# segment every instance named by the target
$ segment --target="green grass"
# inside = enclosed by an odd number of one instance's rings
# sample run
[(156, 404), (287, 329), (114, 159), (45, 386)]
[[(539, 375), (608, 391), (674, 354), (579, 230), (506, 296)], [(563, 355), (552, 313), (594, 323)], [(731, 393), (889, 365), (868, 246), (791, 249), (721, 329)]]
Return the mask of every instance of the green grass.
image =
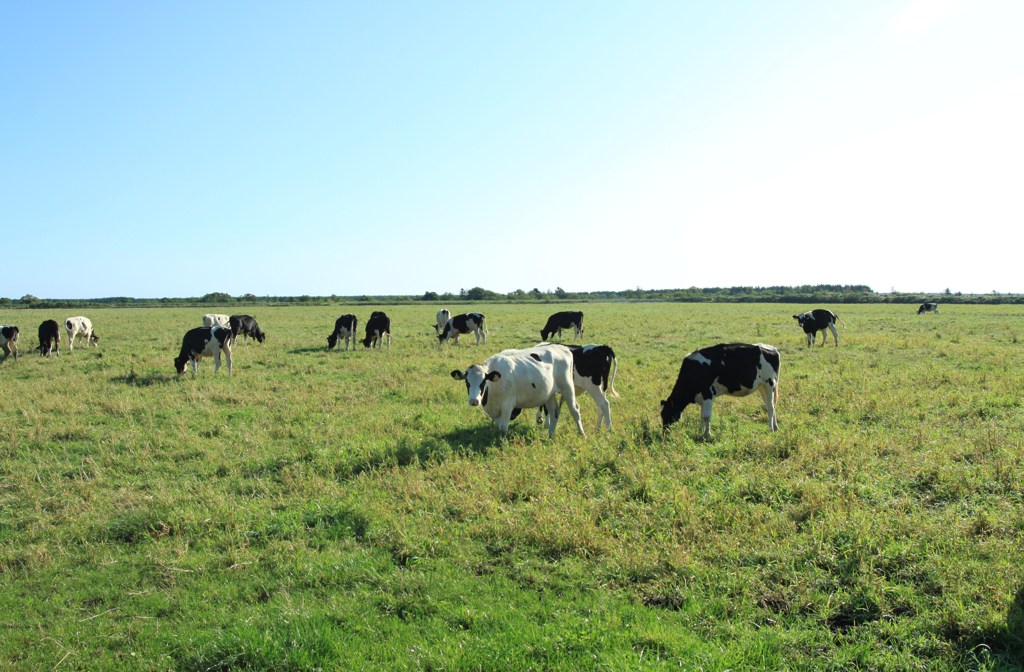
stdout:
[[(325, 352), (326, 338), (338, 314), (355, 311), (363, 323), (376, 306), (218, 309), (209, 312), (252, 312), (269, 335), (266, 344), (237, 345), (233, 378), (204, 359), (198, 378), (174, 376), (172, 362), (183, 334), (207, 309), (88, 310), (102, 345), (45, 359), (31, 352), (39, 322), (71, 315), (23, 310), (0, 313), (0, 323), (21, 326), (21, 358), (0, 365), (0, 670), (405, 670), (754, 669), (1011, 670), (1024, 663), (1024, 366), (1024, 306), (958, 306), (919, 318), (913, 306), (831, 306), (846, 323), (838, 347), (808, 349), (791, 315), (810, 306), (755, 304), (586, 304), (587, 341), (611, 344), (619, 355), (612, 432), (596, 432), (596, 407), (582, 397), (586, 438), (562, 421), (553, 441), (524, 413), (504, 442), (449, 373), (505, 348), (533, 345), (552, 306), (480, 305), (489, 322), (489, 344), (438, 348), (431, 325), (436, 306), (385, 306), (395, 326), (391, 351)], [(662, 436), (658, 408), (671, 389), (683, 356), (696, 348), (724, 341), (769, 342), (782, 350), (780, 432), (771, 434), (758, 398), (716, 400), (709, 442), (699, 438), (699, 410), (689, 407), (668, 436)]]

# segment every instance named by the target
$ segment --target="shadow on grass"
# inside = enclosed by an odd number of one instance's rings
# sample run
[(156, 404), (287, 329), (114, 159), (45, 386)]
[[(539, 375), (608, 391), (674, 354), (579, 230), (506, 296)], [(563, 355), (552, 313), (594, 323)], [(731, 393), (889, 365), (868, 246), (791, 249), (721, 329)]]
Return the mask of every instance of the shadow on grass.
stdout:
[[(994, 627), (982, 632), (978, 638), (966, 636), (956, 628), (954, 633), (944, 633), (949, 637), (960, 641), (965, 655), (978, 662), (986, 662), (995, 669), (1024, 669), (1024, 585), (1017, 592), (1013, 601), (1008, 608), (1005, 625), (998, 627)], [(985, 657), (992, 660), (985, 661)]]
[(133, 369), (126, 375), (111, 377), (111, 382), (137, 387), (147, 387), (156, 385), (165, 384), (177, 379), (178, 375), (164, 374), (159, 374), (139, 375)]
[[(299, 355), (304, 354), (318, 354), (316, 353), (330, 354), (334, 352), (326, 348), (326, 345), (323, 346), (294, 348), (288, 351), (291, 354)], [(344, 354), (343, 350), (340, 354)]]

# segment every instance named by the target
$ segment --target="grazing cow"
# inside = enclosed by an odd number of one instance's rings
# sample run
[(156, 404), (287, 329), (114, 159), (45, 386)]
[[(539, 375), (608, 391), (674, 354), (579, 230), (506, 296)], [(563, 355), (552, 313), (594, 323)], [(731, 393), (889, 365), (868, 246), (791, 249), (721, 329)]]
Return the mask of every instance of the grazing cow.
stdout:
[(208, 328), (213, 326), (230, 327), (230, 319), (228, 315), (224, 314), (205, 314), (203, 317), (203, 326)]
[(558, 419), (559, 409), (558, 394), (567, 402), (580, 434), (584, 433), (572, 378), (572, 354), (566, 346), (550, 345), (522, 350), (505, 350), (486, 359), (482, 365), (471, 365), (466, 371), (454, 370), (450, 374), (454, 379), (465, 381), (471, 406), (480, 406), (496, 425), (501, 435), (506, 436), (514, 410), (544, 406), (547, 412), (549, 436), (553, 437)]
[(931, 312), (938, 314), (938, 304), (933, 302), (927, 302), (921, 304), (917, 312), (918, 315)]
[(66, 318), (64, 325), (68, 335), (68, 340), (69, 350), (73, 351), (75, 338), (79, 335), (83, 336), (87, 348), (92, 344), (98, 345), (99, 337), (93, 331), (93, 326), (90, 320), (83, 316)]
[(255, 319), (249, 315), (240, 314), (230, 316), (228, 324), (232, 334), (232, 345), (235, 342), (239, 334), (243, 335), (243, 341), (246, 342), (248, 337), (254, 338), (257, 342), (262, 343), (265, 341), (265, 333), (261, 331)]
[(0, 347), (4, 355), (4, 361), (12, 352), (14, 355), (14, 359), (17, 360), (17, 343), (20, 331), (17, 326), (9, 325), (0, 325)]
[[(606, 345), (589, 344), (582, 346), (569, 346), (573, 359), (573, 380), (577, 398), (581, 392), (585, 392), (594, 400), (598, 407), (598, 431), (603, 421), (612, 430), (610, 407), (608, 396), (619, 397), (613, 386), (617, 362), (613, 349)], [(538, 408), (537, 423), (541, 424), (543, 408)], [(542, 343), (535, 347), (546, 347), (548, 343)]]
[(541, 341), (547, 341), (556, 334), (561, 338), (561, 333), (562, 329), (574, 328), (574, 338), (578, 338), (584, 333), (583, 322), (583, 311), (565, 311), (556, 313), (550, 316), (541, 332)]
[(179, 356), (174, 359), (175, 369), (179, 375), (184, 374), (187, 364), (191, 363), (194, 378), (197, 374), (199, 362), (203, 356), (213, 356), (215, 365), (215, 374), (221, 365), (221, 351), (225, 354), (228, 372), (228, 376), (232, 376), (232, 360), (231, 347), (232, 333), (229, 327), (213, 326), (211, 327), (199, 327), (191, 329), (184, 335)]
[(679, 419), (685, 407), (690, 404), (701, 404), (702, 430), (705, 438), (709, 438), (713, 399), (719, 395), (744, 396), (759, 390), (767, 412), (771, 431), (776, 431), (778, 426), (775, 409), (778, 398), (778, 382), (780, 366), (780, 353), (775, 347), (763, 344), (720, 344), (695, 351), (684, 358), (676, 383), (668, 399), (661, 402), (661, 415), (663, 428), (667, 428)]
[(334, 332), (327, 337), (328, 349), (333, 349), (336, 345), (340, 345), (341, 338), (345, 340), (345, 351), (349, 349), (350, 340), (354, 349), (356, 342), (356, 337), (355, 333), (358, 321), (356, 316), (352, 314), (347, 314), (337, 318), (334, 328)]
[(477, 346), (482, 342), (486, 345), (485, 316), (481, 313), (473, 313), (461, 314), (450, 318), (438, 334), (439, 343), (443, 343), (450, 338), (457, 346), (460, 334), (475, 333)]
[(816, 339), (816, 335), (819, 331), (822, 332), (823, 339), (821, 344), (823, 347), (827, 339), (826, 328), (830, 330), (834, 337), (835, 346), (838, 346), (838, 332), (835, 325), (838, 320), (837, 314), (825, 309), (815, 309), (792, 317), (798, 321), (798, 323), (805, 331), (808, 347), (812, 347)]
[(362, 341), (364, 347), (372, 349), (375, 345), (382, 350), (385, 336), (386, 337), (388, 349), (390, 349), (391, 338), (390, 331), (391, 320), (383, 311), (374, 311), (371, 315), (365, 327), (366, 336)]
[(436, 334), (440, 335), (451, 316), (450, 312), (447, 308), (443, 308), (437, 312), (435, 318), (435, 330)]
[(40, 356), (48, 356), (54, 351), (59, 357), (59, 351), (60, 329), (58, 323), (54, 320), (50, 319), (41, 323), (38, 329), (39, 345)]

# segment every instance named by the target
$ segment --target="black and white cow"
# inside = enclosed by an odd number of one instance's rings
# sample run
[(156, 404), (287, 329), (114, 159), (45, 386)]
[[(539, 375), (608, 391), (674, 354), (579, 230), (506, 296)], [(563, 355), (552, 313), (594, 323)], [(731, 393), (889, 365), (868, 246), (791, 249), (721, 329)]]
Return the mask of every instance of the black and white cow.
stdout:
[(346, 352), (349, 348), (350, 341), (354, 349), (356, 342), (356, 337), (355, 333), (357, 326), (358, 320), (356, 316), (352, 314), (345, 314), (336, 319), (333, 333), (327, 336), (328, 350), (332, 349), (338, 344), (340, 350), (340, 341), (344, 339)]
[(709, 438), (713, 399), (718, 395), (745, 396), (755, 391), (759, 392), (766, 408), (771, 431), (776, 431), (778, 426), (775, 409), (778, 398), (778, 388), (780, 365), (780, 353), (775, 347), (763, 344), (720, 344), (695, 351), (684, 358), (674, 387), (669, 397), (661, 402), (661, 416), (664, 429), (678, 421), (687, 404), (701, 404), (702, 428), (704, 437)]
[(54, 351), (59, 357), (60, 325), (53, 319), (42, 321), (38, 328), (39, 346), (40, 356), (48, 356)]
[(556, 335), (561, 338), (562, 329), (574, 328), (574, 338), (578, 338), (584, 333), (583, 322), (583, 311), (565, 311), (556, 313), (550, 316), (541, 332), (541, 340), (546, 341)]
[(838, 319), (837, 315), (831, 311), (824, 309), (815, 309), (795, 316), (793, 316), (805, 332), (808, 347), (812, 347), (816, 339), (816, 335), (819, 331), (822, 332), (823, 339), (821, 344), (823, 347), (827, 339), (826, 328), (830, 330), (834, 338), (835, 345), (838, 346), (838, 332), (836, 328), (836, 323)]
[(371, 315), (365, 327), (365, 332), (366, 336), (362, 341), (364, 346), (371, 349), (376, 345), (378, 349), (383, 349), (383, 342), (386, 337), (388, 349), (390, 349), (391, 338), (390, 331), (391, 320), (383, 311), (374, 311)]
[[(583, 392), (587, 393), (595, 402), (598, 408), (598, 421), (597, 426), (599, 431), (603, 420), (610, 431), (612, 429), (610, 405), (607, 396), (619, 397), (618, 393), (614, 390), (614, 379), (617, 366), (616, 356), (612, 348), (606, 345), (590, 344), (581, 346), (569, 346), (573, 359), (573, 381), (577, 397)], [(541, 424), (543, 408), (539, 408), (536, 421)], [(542, 343), (535, 347), (544, 347), (551, 344)]]
[(548, 345), (521, 350), (505, 350), (486, 359), (482, 365), (471, 365), (466, 371), (454, 370), (450, 374), (454, 379), (465, 381), (471, 406), (481, 406), (503, 436), (507, 434), (514, 410), (545, 406), (549, 435), (553, 438), (558, 419), (559, 409), (558, 394), (567, 403), (581, 435), (584, 435), (572, 374), (572, 354), (566, 346)]
[(435, 318), (435, 331), (439, 336), (440, 334), (451, 317), (450, 310), (443, 308), (437, 312)]
[(4, 360), (13, 353), (15, 361), (17, 359), (17, 344), (20, 331), (18, 327), (13, 325), (0, 325), (0, 350), (2, 350), (4, 356)]
[(917, 312), (918, 315), (931, 312), (938, 314), (938, 304), (934, 302), (927, 302), (921, 304)]
[(205, 356), (213, 356), (215, 365), (215, 373), (219, 370), (221, 363), (221, 352), (225, 355), (229, 377), (232, 375), (232, 355), (231, 351), (232, 333), (230, 327), (216, 326), (210, 327), (199, 327), (191, 329), (184, 335), (180, 352), (174, 360), (175, 370), (180, 375), (184, 373), (187, 364), (191, 363), (194, 378), (197, 374), (200, 360)]
[(476, 333), (476, 344), (486, 343), (485, 316), (481, 313), (475, 312), (473, 313), (461, 314), (450, 318), (438, 334), (439, 343), (443, 343), (450, 338), (457, 346), (460, 334)]
[(225, 314), (205, 314), (203, 317), (203, 326), (208, 328), (215, 326), (230, 327), (230, 317)]
[(66, 318), (64, 324), (68, 337), (68, 342), (69, 350), (73, 350), (75, 339), (78, 335), (83, 336), (87, 348), (92, 344), (98, 345), (99, 336), (94, 333), (92, 324), (90, 320), (83, 316)]
[(248, 337), (254, 338), (257, 342), (262, 343), (265, 341), (265, 333), (261, 331), (255, 319), (251, 315), (238, 314), (240, 315), (230, 315), (228, 324), (232, 334), (232, 345), (235, 342), (239, 334), (243, 335), (243, 341), (246, 342)]

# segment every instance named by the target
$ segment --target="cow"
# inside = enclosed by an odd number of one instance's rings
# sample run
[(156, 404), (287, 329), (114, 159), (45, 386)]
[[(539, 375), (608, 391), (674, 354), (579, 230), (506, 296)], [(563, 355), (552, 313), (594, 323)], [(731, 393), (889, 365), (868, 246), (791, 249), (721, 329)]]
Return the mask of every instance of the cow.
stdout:
[(356, 342), (356, 336), (355, 334), (358, 320), (356, 316), (352, 314), (346, 314), (341, 316), (336, 320), (333, 333), (327, 337), (328, 350), (333, 349), (337, 344), (340, 350), (340, 341), (344, 338), (345, 344), (345, 351), (349, 349), (350, 340), (353, 348), (355, 348)]
[(99, 337), (94, 333), (92, 324), (90, 320), (82, 315), (75, 317), (70, 317), (65, 320), (64, 324), (68, 337), (69, 350), (73, 352), (73, 348), (76, 336), (80, 335), (83, 336), (87, 348), (92, 344), (98, 345)]
[(213, 326), (230, 327), (230, 319), (228, 315), (224, 314), (205, 314), (203, 317), (203, 326), (208, 328)]
[(384, 339), (386, 337), (388, 349), (390, 349), (391, 338), (390, 331), (391, 320), (383, 311), (373, 311), (365, 327), (365, 332), (366, 336), (362, 341), (364, 347), (372, 349), (375, 345), (382, 351)]
[(473, 312), (450, 317), (438, 335), (440, 345), (450, 338), (454, 344), (458, 345), (459, 336), (462, 334), (475, 333), (477, 346), (482, 342), (486, 345), (485, 316), (481, 313)]
[(938, 312), (938, 304), (933, 302), (927, 302), (921, 304), (917, 312), (918, 315), (931, 312), (937, 314)]
[(48, 356), (54, 351), (59, 357), (59, 351), (60, 329), (58, 323), (53, 319), (42, 321), (38, 328), (39, 346), (40, 356)]
[(439, 335), (444, 328), (451, 316), (450, 312), (447, 308), (443, 308), (437, 312), (435, 318), (435, 332)]
[(175, 369), (179, 376), (184, 374), (187, 364), (191, 363), (192, 367), (193, 378), (197, 376), (199, 362), (203, 356), (213, 356), (215, 365), (215, 373), (219, 370), (221, 363), (221, 352), (226, 356), (228, 375), (232, 376), (232, 358), (231, 349), (232, 333), (229, 327), (215, 325), (211, 327), (199, 327), (191, 329), (184, 335), (180, 352), (174, 360)]
[(239, 334), (243, 335), (244, 342), (247, 342), (248, 337), (254, 338), (257, 342), (262, 343), (265, 341), (265, 333), (261, 331), (255, 319), (251, 315), (238, 314), (240, 315), (230, 315), (228, 325), (232, 334), (232, 344), (233, 346)]
[(453, 379), (465, 381), (470, 406), (481, 407), (496, 425), (500, 434), (507, 436), (514, 410), (544, 406), (547, 412), (549, 436), (553, 438), (558, 419), (559, 409), (558, 394), (567, 403), (581, 436), (585, 436), (572, 377), (572, 354), (566, 346), (547, 345), (523, 350), (505, 350), (488, 358), (480, 365), (472, 365), (464, 371), (454, 370), (449, 373)]
[[(612, 430), (610, 406), (608, 396), (619, 397), (613, 386), (617, 363), (613, 349), (606, 345), (590, 344), (581, 346), (569, 346), (573, 359), (573, 381), (577, 398), (581, 392), (586, 392), (595, 402), (598, 408), (598, 431), (603, 421)], [(537, 414), (537, 423), (541, 424), (543, 408), (539, 408)], [(551, 344), (542, 343), (535, 347), (544, 347)]]
[(553, 314), (549, 317), (544, 327), (541, 331), (541, 341), (547, 341), (556, 334), (561, 338), (561, 333), (562, 329), (574, 328), (574, 338), (577, 338), (584, 334), (583, 321), (583, 311), (565, 311)]
[(15, 361), (17, 360), (17, 344), (20, 331), (18, 327), (13, 325), (0, 325), (0, 348), (4, 355), (4, 360), (13, 353)]
[(834, 338), (835, 345), (838, 347), (838, 332), (835, 325), (838, 320), (838, 316), (831, 311), (824, 309), (816, 309), (793, 316), (798, 322), (805, 332), (808, 347), (812, 347), (816, 339), (816, 335), (819, 331), (822, 332), (823, 339), (821, 345), (824, 346), (827, 339), (826, 328), (830, 330)]
[(701, 404), (702, 430), (704, 438), (710, 438), (710, 426), (713, 400), (717, 395), (746, 396), (757, 390), (761, 395), (768, 417), (770, 429), (774, 432), (778, 427), (775, 409), (778, 398), (778, 388), (780, 365), (780, 353), (775, 347), (763, 344), (719, 344), (692, 352), (684, 358), (674, 387), (669, 397), (661, 402), (661, 419), (665, 431), (678, 420), (688, 404)]

